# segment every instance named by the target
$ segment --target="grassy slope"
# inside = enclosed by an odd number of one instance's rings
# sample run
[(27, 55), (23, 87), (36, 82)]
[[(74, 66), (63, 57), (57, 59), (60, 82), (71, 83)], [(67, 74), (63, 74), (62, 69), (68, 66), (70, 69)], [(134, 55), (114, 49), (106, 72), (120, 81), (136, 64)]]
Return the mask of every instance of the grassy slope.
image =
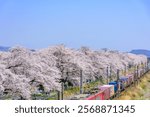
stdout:
[(119, 96), (119, 100), (150, 100), (150, 72), (148, 73), (144, 76), (143, 77), (141, 80), (141, 81), (138, 85), (134, 86), (131, 87), (124, 92), (123, 93), (121, 96), (120, 98)]

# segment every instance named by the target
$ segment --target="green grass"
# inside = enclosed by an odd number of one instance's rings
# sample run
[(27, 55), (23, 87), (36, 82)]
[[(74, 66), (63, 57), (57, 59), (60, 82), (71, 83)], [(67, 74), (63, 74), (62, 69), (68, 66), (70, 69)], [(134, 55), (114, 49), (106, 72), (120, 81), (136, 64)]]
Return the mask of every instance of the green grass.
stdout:
[(53, 91), (49, 94), (42, 93), (40, 94), (34, 94), (32, 95), (32, 99), (37, 100), (57, 100), (58, 98), (58, 93), (55, 91)]

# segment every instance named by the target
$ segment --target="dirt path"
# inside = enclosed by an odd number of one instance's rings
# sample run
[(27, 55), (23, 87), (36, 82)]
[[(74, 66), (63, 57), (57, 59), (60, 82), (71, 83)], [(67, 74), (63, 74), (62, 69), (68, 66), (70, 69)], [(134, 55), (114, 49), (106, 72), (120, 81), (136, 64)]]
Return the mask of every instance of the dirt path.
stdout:
[(126, 91), (121, 94), (121, 96), (116, 100), (150, 100), (150, 72), (149, 72), (141, 78), (141, 82), (137, 85), (136, 86), (132, 86), (126, 90)]

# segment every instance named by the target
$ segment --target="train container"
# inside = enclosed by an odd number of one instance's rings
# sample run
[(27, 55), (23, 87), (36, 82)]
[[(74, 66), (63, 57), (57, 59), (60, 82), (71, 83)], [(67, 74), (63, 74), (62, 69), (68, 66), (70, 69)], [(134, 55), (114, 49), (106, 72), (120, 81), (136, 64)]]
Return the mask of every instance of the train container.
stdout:
[(88, 98), (85, 99), (87, 100), (105, 100), (104, 95), (104, 91), (101, 91), (97, 93), (88, 97)]
[(142, 76), (145, 72), (145, 70), (141, 68), (141, 69), (138, 70), (138, 78), (142, 77)]
[(115, 91), (114, 90), (114, 85), (103, 85), (103, 86), (99, 88), (102, 90), (108, 87), (110, 91), (110, 97), (114, 96)]
[(142, 69), (140, 69), (139, 72), (139, 77), (143, 77), (141, 76), (143, 75), (145, 71)]
[(128, 76), (126, 76), (128, 79), (128, 86), (132, 84), (132, 78)]
[(141, 68), (138, 72), (138, 77), (140, 78), (142, 76), (142, 72)]
[(120, 91), (123, 91), (125, 89), (125, 85), (124, 82), (120, 81)]
[(128, 86), (132, 84), (133, 80), (133, 77), (128, 75), (122, 78), (127, 78), (128, 80), (127, 79), (127, 84)]
[(115, 92), (114, 89), (114, 85), (108, 85), (106, 86), (110, 87), (110, 95), (111, 97), (114, 96)]
[(129, 84), (129, 78), (127, 77), (121, 77), (120, 79), (121, 85), (124, 85), (122, 87), (126, 88)]
[(120, 88), (120, 83), (116, 81), (112, 82), (109, 82), (109, 85), (114, 85), (114, 92), (116, 93)]
[(110, 99), (111, 95), (109, 94), (111, 94), (111, 90), (110, 87), (103, 85), (104, 86), (100, 86), (99, 88), (102, 92), (103, 90), (104, 95), (103, 99), (104, 97), (104, 100), (106, 100)]
[(104, 92), (102, 91), (98, 92), (100, 93), (95, 94), (95, 100), (104, 100), (105, 99), (104, 96)]
[(130, 82), (133, 83), (134, 81), (134, 74), (130, 74), (126, 76), (130, 78)]

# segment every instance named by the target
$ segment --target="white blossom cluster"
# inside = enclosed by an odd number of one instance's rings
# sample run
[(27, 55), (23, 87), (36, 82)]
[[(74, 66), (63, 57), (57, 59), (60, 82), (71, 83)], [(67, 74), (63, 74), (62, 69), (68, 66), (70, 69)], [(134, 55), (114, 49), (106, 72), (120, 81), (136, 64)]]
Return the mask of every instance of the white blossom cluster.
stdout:
[(143, 55), (135, 55), (130, 53), (126, 53), (115, 51), (104, 49), (98, 51), (94, 51), (86, 47), (82, 47), (77, 50), (68, 48), (63, 45), (59, 45), (35, 51), (34, 51), (21, 47), (17, 47), (11, 48), (9, 52), (0, 52), (0, 96), (9, 93), (13, 96), (17, 95), (25, 99), (31, 99), (31, 94), (41, 91), (39, 87), (43, 88), (44, 92), (49, 92), (52, 90), (60, 90), (61, 84), (60, 82), (64, 81), (68, 82), (74, 86), (78, 86), (80, 82), (81, 72), (82, 71), (84, 81), (89, 80), (95, 80), (99, 78), (106, 78), (106, 67), (111, 66), (113, 72), (115, 73), (117, 69), (121, 70), (130, 65), (132, 66), (144, 63), (147, 63), (147, 57)]

